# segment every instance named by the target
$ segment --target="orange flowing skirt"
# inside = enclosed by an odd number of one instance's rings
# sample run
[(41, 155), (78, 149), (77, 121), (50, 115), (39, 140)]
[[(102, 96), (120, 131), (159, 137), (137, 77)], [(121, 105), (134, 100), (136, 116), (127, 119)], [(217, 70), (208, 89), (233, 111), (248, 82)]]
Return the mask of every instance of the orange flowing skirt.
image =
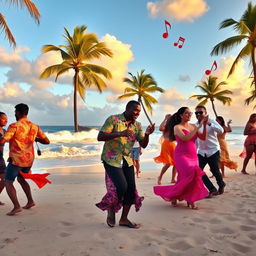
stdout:
[(174, 158), (174, 152), (176, 145), (173, 141), (164, 140), (161, 145), (161, 150), (160, 155), (154, 158), (154, 161), (157, 163), (161, 163), (166, 164), (175, 165)]

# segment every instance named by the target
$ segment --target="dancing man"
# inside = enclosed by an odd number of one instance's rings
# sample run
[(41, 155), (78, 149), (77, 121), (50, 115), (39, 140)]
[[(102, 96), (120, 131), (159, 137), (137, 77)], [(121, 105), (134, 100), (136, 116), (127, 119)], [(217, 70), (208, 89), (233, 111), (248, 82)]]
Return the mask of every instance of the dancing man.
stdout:
[[(223, 128), (219, 124), (219, 123), (212, 119), (208, 119), (208, 123), (206, 127), (207, 131), (207, 136), (206, 140), (202, 140), (198, 137), (198, 149), (199, 167), (203, 170), (207, 163), (208, 164), (213, 175), (216, 179), (216, 180), (219, 187), (218, 191), (205, 173), (202, 178), (205, 185), (209, 191), (209, 197), (220, 194), (224, 193), (225, 182), (224, 182), (221, 174), (219, 168), (220, 152), (220, 148), (219, 143), (217, 138), (217, 134), (220, 134), (224, 132)], [(206, 107), (202, 106), (197, 106), (195, 110), (195, 114), (199, 124), (207, 115)]]
[[(122, 214), (118, 225), (133, 228), (138, 228), (141, 226), (128, 220), (128, 215), (131, 205), (134, 204), (136, 208), (136, 197), (138, 197), (136, 188), (133, 162), (131, 156), (131, 150), (136, 139), (142, 148), (144, 148), (148, 145), (149, 139), (149, 135), (153, 133), (155, 124), (149, 125), (146, 130), (145, 135), (143, 133), (142, 128), (140, 123), (136, 121), (141, 111), (141, 106), (139, 102), (135, 101), (131, 101), (127, 103), (125, 113), (110, 116), (105, 122), (98, 135), (98, 141), (105, 141), (101, 157), (106, 173), (106, 185), (108, 190), (107, 194), (100, 203), (95, 205), (101, 209), (108, 211), (107, 218), (107, 224), (111, 227), (115, 227), (115, 213), (123, 206)], [(114, 187), (114, 192), (110, 189)]]
[(49, 144), (50, 142), (39, 126), (29, 121), (27, 117), (29, 108), (26, 104), (21, 103), (15, 106), (15, 116), (17, 121), (9, 126), (6, 133), (4, 135), (0, 140), (0, 144), (4, 143), (9, 141), (9, 152), (8, 165), (6, 169), (5, 178), (5, 185), (7, 193), (13, 203), (14, 207), (7, 215), (11, 216), (17, 213), (22, 211), (17, 197), (16, 190), (13, 184), (16, 177), (26, 195), (28, 202), (22, 209), (29, 209), (35, 205), (34, 201), (32, 197), (30, 186), (19, 172), (29, 173), (34, 160), (34, 148), (33, 146), (34, 140), (43, 144)]

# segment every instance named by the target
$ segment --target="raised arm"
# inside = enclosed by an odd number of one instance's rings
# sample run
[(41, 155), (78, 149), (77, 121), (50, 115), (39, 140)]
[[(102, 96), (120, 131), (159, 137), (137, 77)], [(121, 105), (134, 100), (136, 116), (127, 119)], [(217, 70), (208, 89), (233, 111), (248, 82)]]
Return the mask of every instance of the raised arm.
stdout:
[(165, 118), (160, 125), (159, 130), (163, 132), (165, 131), (165, 129), (168, 119), (172, 116), (169, 114), (168, 113), (165, 117)]
[(149, 135), (153, 133), (155, 128), (155, 123), (152, 123), (154, 124), (148, 126), (147, 128), (143, 139), (139, 141), (139, 143), (142, 148), (146, 148), (148, 144), (149, 140)]
[(227, 132), (225, 133), (232, 132), (232, 129), (230, 125), (232, 122), (231, 118), (227, 123), (227, 126), (224, 127), (224, 131)]

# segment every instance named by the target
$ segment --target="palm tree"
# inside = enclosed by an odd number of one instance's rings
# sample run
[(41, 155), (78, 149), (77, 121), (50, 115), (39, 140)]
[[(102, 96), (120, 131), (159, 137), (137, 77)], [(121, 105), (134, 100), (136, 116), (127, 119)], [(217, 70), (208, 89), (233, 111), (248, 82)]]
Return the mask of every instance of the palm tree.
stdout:
[[(28, 0), (6, 0), (6, 2), (10, 2), (10, 4), (11, 4), (22, 7), (26, 7), (30, 14), (32, 18), (34, 18), (37, 23), (39, 24), (40, 13), (36, 6), (32, 1)], [(4, 16), (1, 12), (0, 15), (0, 29), (4, 30), (5, 36), (8, 40), (11, 46), (17, 47), (16, 46), (16, 42), (14, 37), (11, 31), (8, 26)]]
[(202, 101), (197, 105), (203, 105), (207, 104), (208, 100), (210, 100), (212, 105), (212, 108), (216, 117), (218, 116), (214, 105), (214, 101), (215, 99), (223, 103), (223, 105), (228, 104), (229, 106), (232, 100), (230, 97), (226, 96), (227, 94), (231, 94), (233, 93), (229, 90), (222, 90), (222, 85), (226, 85), (227, 83), (223, 81), (217, 84), (217, 77), (209, 76), (207, 80), (208, 81), (203, 81), (202, 80), (201, 85), (197, 85), (196, 88), (200, 88), (203, 93), (205, 94), (197, 95), (193, 95), (189, 98), (197, 98), (195, 99)]
[(164, 91), (163, 89), (157, 86), (157, 82), (154, 79), (151, 74), (144, 74), (145, 70), (141, 70), (141, 72), (136, 74), (138, 75), (136, 76), (129, 72), (128, 74), (132, 77), (130, 78), (125, 77), (123, 81), (129, 84), (132, 87), (126, 87), (123, 95), (119, 96), (118, 99), (122, 99), (135, 96), (135, 95), (138, 96), (138, 101), (141, 105), (150, 124), (152, 124), (152, 122), (149, 117), (145, 108), (145, 105), (147, 109), (152, 115), (152, 104), (155, 104), (159, 102), (152, 96), (148, 93), (160, 92), (163, 93)]
[(107, 56), (112, 57), (113, 55), (112, 51), (108, 48), (104, 42), (99, 42), (95, 33), (84, 33), (87, 27), (83, 25), (84, 26), (75, 26), (72, 37), (66, 28), (64, 28), (65, 32), (64, 37), (66, 40), (66, 45), (61, 45), (57, 46), (53, 45), (47, 45), (43, 46), (42, 51), (44, 53), (52, 51), (60, 52), (63, 62), (61, 63), (50, 66), (45, 69), (40, 76), (40, 78), (47, 78), (52, 75), (56, 75), (55, 80), (56, 82), (59, 76), (72, 70), (74, 71), (73, 83), (74, 87), (73, 101), (74, 111), (74, 124), (75, 132), (78, 132), (77, 109), (77, 91), (84, 101), (86, 89), (92, 85), (96, 86), (97, 90), (101, 93), (104, 87), (106, 89), (106, 84), (102, 78), (102, 76), (108, 79), (112, 78), (110, 71), (103, 67), (98, 65), (88, 63), (88, 61), (99, 58), (102, 56)]
[[(243, 41), (245, 41), (245, 45), (239, 53), (232, 65), (228, 75), (229, 77), (233, 72), (240, 59), (247, 57), (250, 57), (251, 61), (253, 76), (253, 80), (252, 84), (255, 88), (254, 92), (256, 92), (256, 62), (255, 58), (256, 38), (256, 5), (253, 6), (252, 3), (248, 3), (248, 6), (244, 13), (239, 21), (230, 18), (223, 21), (220, 25), (220, 29), (232, 26), (234, 30), (238, 32), (238, 35), (228, 38), (225, 40), (214, 46), (213, 51), (212, 49), (211, 55), (217, 55), (220, 53), (225, 53), (241, 43)], [(247, 99), (245, 102), (247, 104), (251, 103), (251, 101)]]

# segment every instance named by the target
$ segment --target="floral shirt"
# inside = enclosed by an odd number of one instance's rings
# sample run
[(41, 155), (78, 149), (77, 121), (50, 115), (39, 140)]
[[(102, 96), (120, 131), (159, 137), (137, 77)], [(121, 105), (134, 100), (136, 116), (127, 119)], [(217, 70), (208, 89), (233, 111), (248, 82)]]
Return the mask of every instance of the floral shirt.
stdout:
[(44, 139), (46, 136), (40, 128), (35, 124), (30, 121), (25, 117), (9, 126), (5, 134), (2, 139), (0, 139), (1, 143), (9, 141), (9, 161), (14, 165), (22, 167), (28, 167), (32, 166), (34, 159), (34, 149), (33, 144), (36, 138), (36, 137)]
[[(131, 151), (135, 140), (140, 141), (144, 138), (144, 134), (142, 130), (141, 124), (136, 121), (128, 127), (133, 132), (133, 136), (128, 138), (129, 137), (118, 137), (108, 141), (105, 141), (101, 158), (104, 161), (108, 164), (112, 166), (118, 167), (122, 167), (122, 161), (124, 157), (130, 167), (133, 164), (131, 156)], [(100, 131), (107, 133), (126, 131), (127, 127), (126, 120), (123, 112), (122, 114), (110, 116), (105, 122)]]

